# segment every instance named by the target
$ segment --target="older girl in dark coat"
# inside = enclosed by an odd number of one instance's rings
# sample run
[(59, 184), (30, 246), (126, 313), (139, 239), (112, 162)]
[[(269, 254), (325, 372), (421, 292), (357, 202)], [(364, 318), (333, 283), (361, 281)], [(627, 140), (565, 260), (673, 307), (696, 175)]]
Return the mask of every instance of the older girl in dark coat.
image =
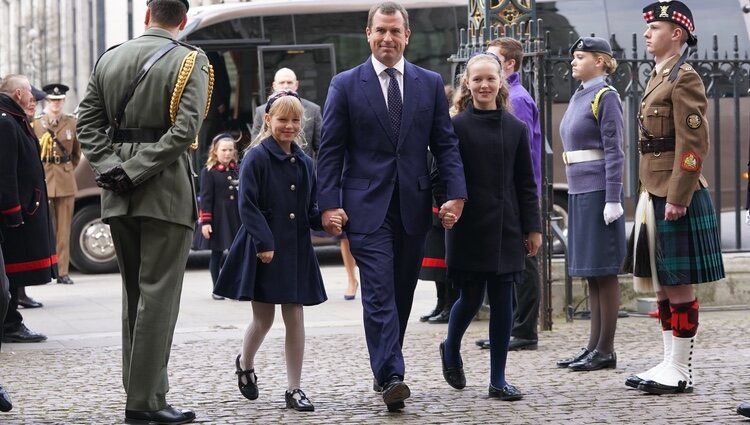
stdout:
[[(522, 393), (505, 379), (505, 367), (513, 315), (513, 284), (523, 284), (524, 256), (535, 255), (541, 243), (541, 225), (536, 186), (533, 173), (527, 127), (509, 112), (508, 91), (503, 79), (499, 62), (490, 55), (478, 55), (469, 60), (461, 82), (461, 92), (454, 106), (458, 113), (453, 119), (464, 167), (469, 198), (460, 220), (447, 234), (447, 262), (449, 274), (460, 288), (460, 297), (451, 311), (447, 339), (439, 345), (444, 377), (451, 386), (460, 390), (466, 385), (460, 350), (461, 341), (466, 330), (482, 303), (486, 288), (490, 305), (490, 375), (489, 396), (509, 401), (521, 399)], [(442, 200), (442, 194), (437, 193), (438, 200)]]
[(243, 159), (240, 177), (240, 214), (242, 225), (234, 241), (214, 291), (218, 295), (244, 300), (252, 300), (253, 318), (245, 333), (242, 352), (236, 359), (236, 370), (239, 389), (246, 398), (253, 400), (258, 397), (257, 379), (254, 370), (254, 357), (274, 320), (275, 304), (280, 304), (286, 329), (285, 349), (288, 385), (286, 396), (286, 407), (302, 411), (311, 411), (315, 409), (300, 387), (305, 338), (303, 305), (317, 305), (327, 299), (316, 257), (311, 243), (310, 228), (321, 230), (321, 220), (315, 197), (315, 179), (312, 161), (294, 141), (299, 138), (304, 110), (296, 94), (290, 91), (278, 93), (270, 98), (267, 104), (263, 130)]

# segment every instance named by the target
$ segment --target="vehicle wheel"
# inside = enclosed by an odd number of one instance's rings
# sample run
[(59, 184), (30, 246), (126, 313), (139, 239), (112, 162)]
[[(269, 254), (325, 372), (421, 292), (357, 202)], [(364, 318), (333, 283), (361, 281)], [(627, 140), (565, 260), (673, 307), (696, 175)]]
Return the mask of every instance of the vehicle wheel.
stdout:
[[(568, 197), (566, 192), (560, 191), (554, 191), (553, 198), (552, 213), (553, 217), (561, 217), (561, 219), (556, 222), (563, 232), (566, 238), (568, 233)], [(561, 241), (555, 237), (553, 241), (553, 254), (563, 254), (563, 247)]]
[(100, 214), (101, 208), (99, 204), (90, 204), (76, 211), (72, 220), (71, 233), (70, 260), (75, 268), (83, 273), (107, 273), (117, 271), (117, 266), (115, 250), (109, 226), (101, 221)]

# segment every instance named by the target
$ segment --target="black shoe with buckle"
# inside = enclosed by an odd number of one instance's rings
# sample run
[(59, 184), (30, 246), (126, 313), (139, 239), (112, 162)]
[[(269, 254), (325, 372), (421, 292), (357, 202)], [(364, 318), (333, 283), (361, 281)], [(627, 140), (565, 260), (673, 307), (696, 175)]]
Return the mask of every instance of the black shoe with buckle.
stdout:
[(172, 424), (183, 424), (193, 422), (196, 416), (192, 410), (184, 409), (177, 409), (168, 405), (166, 408), (155, 411), (143, 411), (125, 410), (125, 424), (146, 424), (150, 425), (155, 424), (163, 424), (167, 425)]
[(579, 361), (586, 357), (591, 352), (586, 348), (582, 348), (576, 355), (560, 360), (556, 363), (557, 367), (562, 368), (567, 368), (571, 364)]
[(410, 397), (410, 388), (405, 384), (401, 378), (397, 376), (393, 376), (382, 385), (382, 394), (383, 400), (390, 412), (394, 412), (403, 409), (405, 406), (404, 400)]
[(59, 276), (57, 279), (57, 283), (60, 284), (66, 284), (71, 285), (69, 284), (74, 284), (74, 282), (70, 277), (69, 275), (62, 275), (64, 276)]
[(286, 391), (285, 395), (286, 407), (299, 411), (314, 411), (314, 406), (311, 401), (307, 398), (305, 394), (302, 390), (298, 388), (291, 391), (292, 392)]
[(0, 385), (0, 412), (7, 412), (11, 410), (12, 408), (12, 403), (9, 395), (5, 389)]
[(46, 336), (40, 333), (35, 332), (29, 329), (22, 323), (17, 330), (10, 332), (5, 331), (1, 342), (12, 343), (22, 343), (41, 342), (46, 340), (48, 338)]
[(462, 364), (457, 367), (447, 367), (445, 360), (445, 340), (439, 344), (439, 351), (441, 360), (443, 376), (446, 382), (452, 387), (456, 389), (463, 389), (466, 385), (466, 380)]
[(501, 388), (498, 388), (490, 384), (488, 394), (490, 398), (498, 398), (503, 401), (516, 401), (522, 399), (523, 393), (514, 386), (506, 383), (506, 385)]
[[(258, 398), (259, 394), (257, 383), (257, 377), (254, 372), (254, 369), (242, 370), (240, 363), (241, 354), (238, 354), (236, 361), (236, 374), (238, 377), (238, 386), (241, 393), (244, 397), (250, 400), (254, 400)], [(244, 377), (246, 382), (242, 382)]]
[(43, 307), (43, 303), (39, 302), (34, 299), (30, 297), (21, 298), (19, 297), (18, 301), (18, 305), (26, 309), (40, 308)]

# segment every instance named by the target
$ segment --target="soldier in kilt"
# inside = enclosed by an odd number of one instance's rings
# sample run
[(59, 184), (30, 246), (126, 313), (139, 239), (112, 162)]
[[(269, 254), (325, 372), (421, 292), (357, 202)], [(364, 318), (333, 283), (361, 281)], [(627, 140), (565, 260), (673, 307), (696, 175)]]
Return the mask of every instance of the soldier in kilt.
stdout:
[[(694, 23), (690, 9), (680, 1), (654, 2), (642, 10), (647, 26), (644, 35), (647, 49), (654, 57), (656, 65), (644, 93), (639, 113), (640, 139), (639, 143), (641, 196), (636, 214), (635, 236), (641, 234), (639, 221), (647, 225), (642, 227), (655, 234), (655, 242), (635, 243), (634, 281), (637, 290), (651, 286), (656, 292), (664, 346), (664, 360), (652, 369), (629, 377), (626, 381), (627, 385), (648, 393), (661, 394), (692, 392), (694, 384), (692, 366), (695, 337), (698, 327), (699, 305), (692, 285), (716, 281), (725, 277), (716, 217), (705, 179), (700, 172), (709, 150), (709, 131), (705, 116), (707, 105), (704, 86), (698, 73), (686, 61), (688, 49), (680, 56), (683, 45), (694, 46), (698, 39), (693, 35)], [(639, 268), (640, 246), (647, 247), (649, 261), (641, 261)]]

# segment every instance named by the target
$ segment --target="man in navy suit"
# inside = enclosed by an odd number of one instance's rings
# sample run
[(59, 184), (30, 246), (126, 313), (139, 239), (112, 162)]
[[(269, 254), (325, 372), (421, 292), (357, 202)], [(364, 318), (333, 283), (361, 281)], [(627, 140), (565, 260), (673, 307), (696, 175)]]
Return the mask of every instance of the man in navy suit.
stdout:
[(373, 54), (363, 64), (337, 75), (332, 80), (324, 110), (318, 165), (318, 199), (325, 229), (334, 235), (337, 229), (330, 217), (342, 216), (353, 254), (360, 269), (365, 332), (373, 373), (389, 411), (401, 410), (411, 391), (403, 381), (405, 371), (402, 347), (423, 252), (424, 241), (431, 222), (431, 186), (427, 155), (428, 146), (434, 156), (441, 176), (445, 181), (449, 201), (442, 205), (439, 215), (448, 229), (460, 218), (467, 193), (457, 140), (450, 119), (442, 79), (438, 74), (418, 67), (404, 60), (403, 53), (410, 36), (408, 12), (396, 2), (383, 2), (371, 8), (365, 33)]

